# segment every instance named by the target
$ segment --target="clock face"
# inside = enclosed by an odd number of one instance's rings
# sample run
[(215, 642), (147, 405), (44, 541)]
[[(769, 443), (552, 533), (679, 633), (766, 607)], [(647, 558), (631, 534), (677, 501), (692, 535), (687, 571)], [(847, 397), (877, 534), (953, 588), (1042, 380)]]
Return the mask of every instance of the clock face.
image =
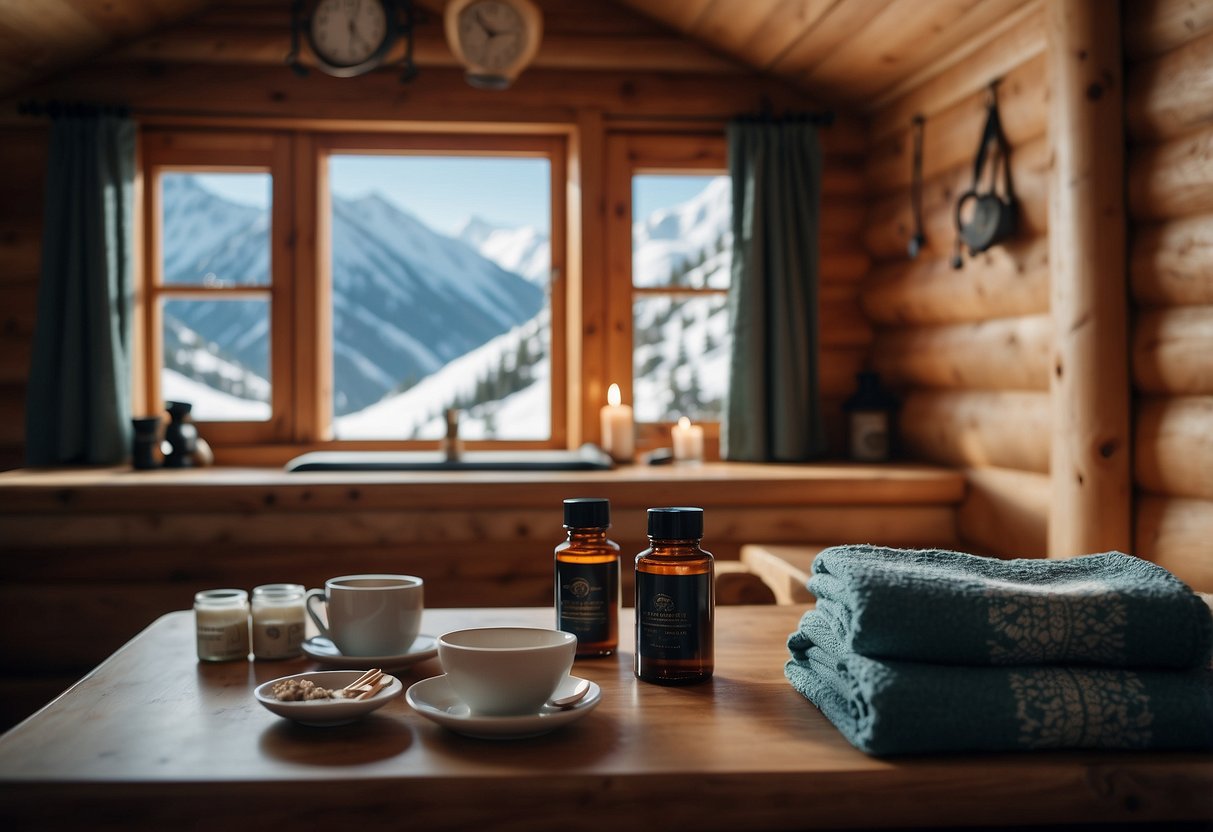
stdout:
[(388, 22), (384, 7), (380, 0), (321, 0), (312, 16), (309, 34), (311, 45), (321, 60), (335, 67), (356, 67), (369, 61), (385, 50), (388, 37)]
[(513, 6), (501, 0), (479, 0), (471, 3), (460, 12), (458, 20), (458, 35), (464, 56), (468, 63), (488, 72), (503, 72), (512, 66), (527, 49), (529, 44), (529, 34), (523, 18)]

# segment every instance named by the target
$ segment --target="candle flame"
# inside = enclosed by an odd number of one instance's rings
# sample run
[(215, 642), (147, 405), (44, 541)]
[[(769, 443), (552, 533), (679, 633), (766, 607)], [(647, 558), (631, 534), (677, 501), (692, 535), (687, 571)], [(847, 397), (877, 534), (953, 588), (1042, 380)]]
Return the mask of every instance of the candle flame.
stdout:
[(622, 401), (620, 390), (618, 384), (613, 383), (609, 386), (607, 399), (610, 406), (615, 407), (619, 406)]
[(678, 427), (685, 430), (689, 428), (691, 423), (688, 417), (683, 416), (678, 419)]

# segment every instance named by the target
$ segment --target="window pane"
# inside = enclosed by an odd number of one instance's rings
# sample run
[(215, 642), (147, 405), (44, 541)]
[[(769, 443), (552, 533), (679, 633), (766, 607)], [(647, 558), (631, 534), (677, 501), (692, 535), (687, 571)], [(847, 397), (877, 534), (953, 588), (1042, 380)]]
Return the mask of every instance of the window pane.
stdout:
[(642, 422), (673, 421), (684, 415), (695, 421), (720, 420), (728, 375), (730, 341), (726, 295), (718, 294), (696, 296), (644, 296), (634, 302), (634, 406), (636, 420)]
[(731, 216), (731, 179), (726, 176), (676, 175), (637, 175), (633, 179), (633, 285), (640, 287), (658, 287), (671, 286), (724, 289), (729, 285), (732, 237)]
[(198, 173), (166, 172), (161, 174), (163, 282), (169, 285), (195, 285), (216, 287), (240, 285), (270, 285), (270, 213), (272, 178), (268, 173)]
[(161, 371), (161, 393), (166, 400), (191, 402), (193, 419), (201, 421), (264, 421), (270, 419), (270, 360), (269, 339), (270, 311), (268, 299), (171, 300), (163, 302), (163, 344), (164, 364)]
[(444, 410), (452, 406), (461, 409), (460, 434), (467, 439), (540, 440), (551, 437), (549, 266), (550, 162), (545, 158), (334, 155), (329, 159), (333, 337), (334, 435), (338, 438), (439, 439), (445, 432)]

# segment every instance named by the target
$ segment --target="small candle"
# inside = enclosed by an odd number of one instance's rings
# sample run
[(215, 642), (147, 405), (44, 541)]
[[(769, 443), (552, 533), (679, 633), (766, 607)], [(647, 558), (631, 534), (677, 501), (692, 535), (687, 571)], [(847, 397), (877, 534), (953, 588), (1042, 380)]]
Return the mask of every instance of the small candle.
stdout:
[(634, 454), (634, 432), (633, 411), (631, 406), (621, 404), (621, 394), (617, 384), (611, 384), (608, 391), (608, 404), (601, 409), (601, 417), (602, 447), (616, 462), (631, 462)]
[(688, 417), (682, 416), (672, 430), (672, 438), (673, 452), (675, 460), (681, 462), (702, 462), (704, 455), (704, 435), (702, 426), (691, 424)]

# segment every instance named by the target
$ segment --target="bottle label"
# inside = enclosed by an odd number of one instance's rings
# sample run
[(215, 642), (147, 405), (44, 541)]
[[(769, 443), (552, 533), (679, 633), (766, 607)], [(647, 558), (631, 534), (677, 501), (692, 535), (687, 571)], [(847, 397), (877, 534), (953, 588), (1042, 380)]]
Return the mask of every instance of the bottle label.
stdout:
[(637, 651), (650, 659), (701, 659), (711, 648), (710, 574), (706, 573), (686, 576), (655, 575), (638, 571), (636, 577), (637, 597)]
[(854, 412), (851, 417), (851, 457), (857, 461), (885, 461), (889, 455), (889, 427), (888, 414), (883, 412)]
[(575, 634), (581, 643), (596, 643), (610, 641), (613, 635), (610, 630), (611, 617), (610, 612), (618, 596), (619, 566), (618, 560), (593, 564), (579, 564), (558, 562), (556, 568), (558, 600), (558, 629)]

